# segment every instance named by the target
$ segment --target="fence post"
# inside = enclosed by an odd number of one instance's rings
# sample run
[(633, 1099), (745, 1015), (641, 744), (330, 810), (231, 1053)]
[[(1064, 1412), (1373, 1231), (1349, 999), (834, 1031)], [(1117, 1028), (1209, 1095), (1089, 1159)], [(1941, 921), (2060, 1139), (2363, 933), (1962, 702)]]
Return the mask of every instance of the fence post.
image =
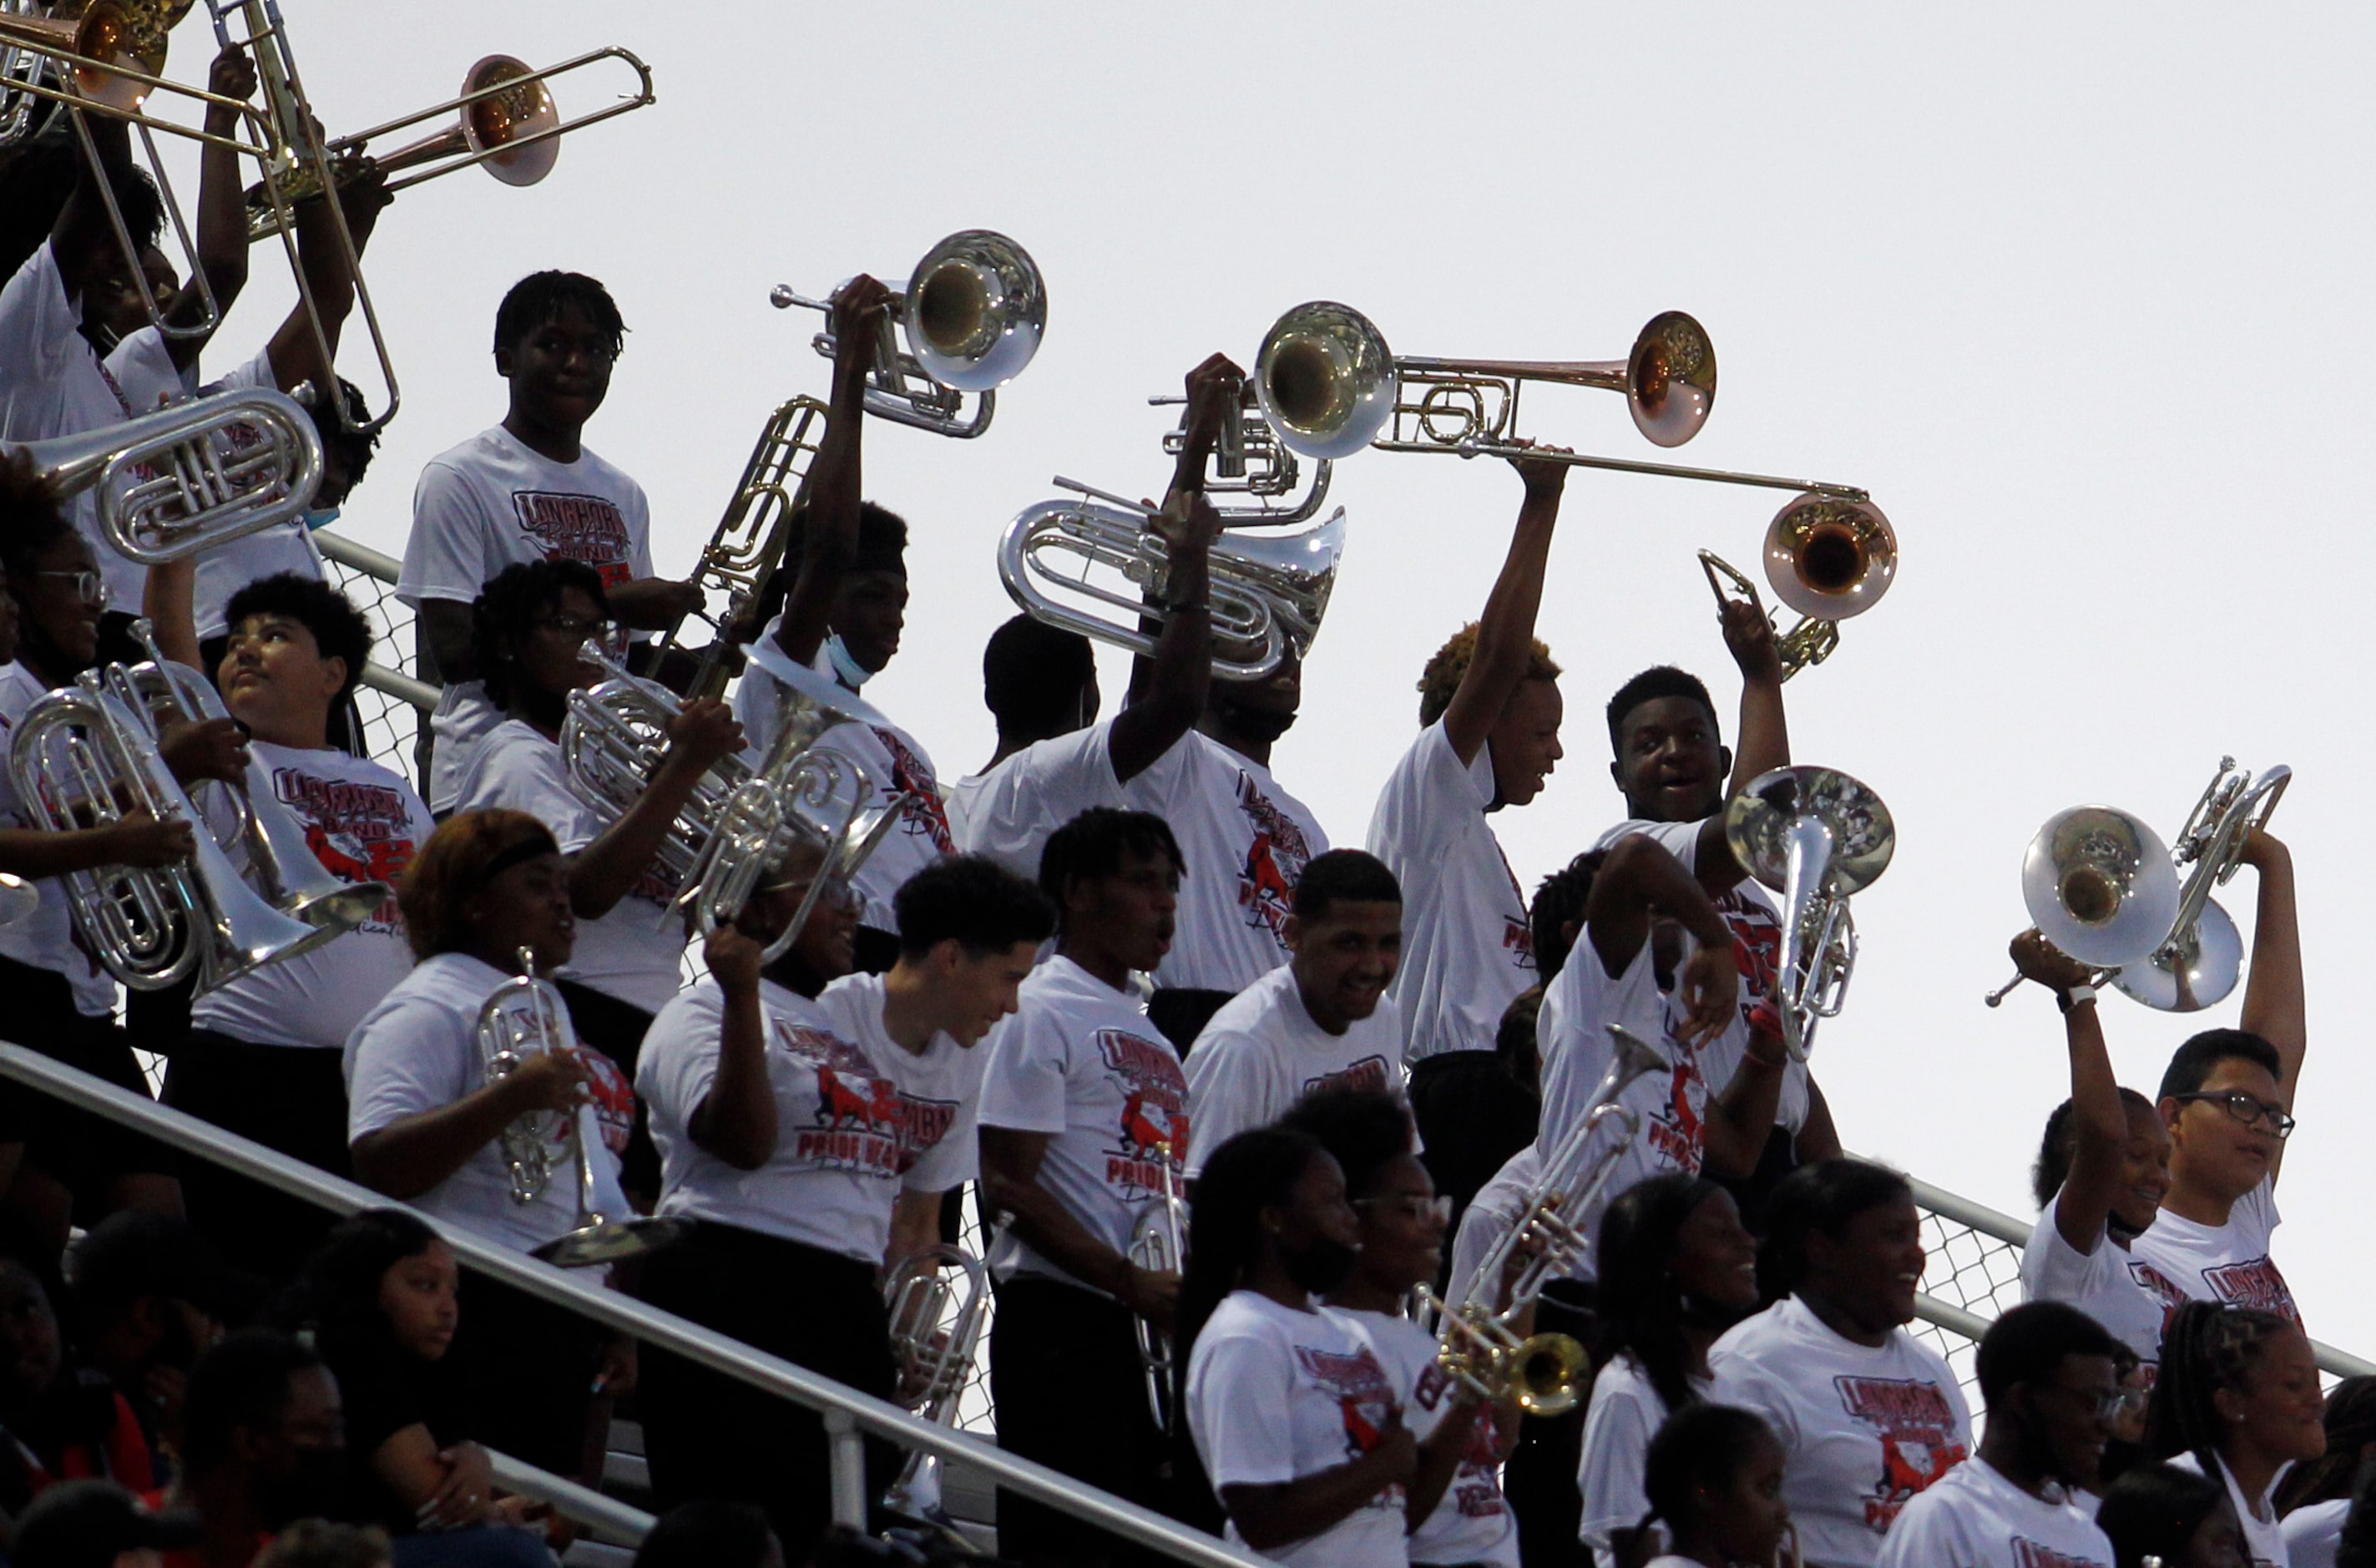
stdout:
[(863, 1532), (868, 1514), (863, 1443), (853, 1417), (844, 1409), (827, 1409), (823, 1416), (828, 1442), (833, 1523)]

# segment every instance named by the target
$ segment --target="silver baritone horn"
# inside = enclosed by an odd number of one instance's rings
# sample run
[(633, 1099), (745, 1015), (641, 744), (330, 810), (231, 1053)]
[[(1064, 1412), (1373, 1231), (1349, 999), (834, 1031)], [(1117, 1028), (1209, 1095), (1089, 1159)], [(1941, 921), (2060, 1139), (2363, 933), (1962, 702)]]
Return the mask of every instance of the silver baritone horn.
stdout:
[(1852, 972), (1858, 944), (1848, 898), (1880, 877), (1894, 854), (1895, 828), (1888, 809), (1870, 788), (1844, 773), (1814, 766), (1774, 769), (1758, 777), (1728, 806), (1725, 826), (1728, 843), (1744, 869), (1762, 885), (1782, 894), (1782, 952), (1774, 1001), (1781, 1017), (1785, 1047), (1793, 1060), (1806, 1061), (1819, 1020), (1838, 1015)]
[(2166, 940), (2144, 962), (2123, 965), (2111, 982), (2124, 993), (2156, 1010), (2192, 1012), (2223, 1001), (2242, 976), (2242, 943), (2234, 921), (2210, 895), (2214, 886), (2228, 884), (2240, 864), (2243, 845), (2251, 833), (2265, 826), (2290, 781), (2290, 767), (2278, 764), (2254, 778), (2249, 770), (2239, 770), (2232, 757), (2223, 756), (2211, 784), (2204, 791), (2173, 846), (2173, 861), (2186, 870), (2178, 912)]
[[(870, 414), (946, 435), (968, 439), (983, 434), (994, 417), (994, 388), (1019, 374), (1038, 351), (1046, 324), (1047, 303), (1043, 277), (1028, 253), (1013, 240), (991, 231), (971, 230), (951, 234), (927, 252), (893, 303), (898, 327), (886, 316), (868, 379), (864, 406)], [(775, 307), (831, 311), (831, 300), (814, 300), (780, 284), (769, 295)], [(814, 339), (818, 353), (830, 359), (837, 348), (829, 329)], [(979, 394), (968, 413), (966, 393)]]
[(132, 560), (150, 566), (197, 553), (300, 516), (311, 504), (320, 482), (324, 457), (313, 419), (293, 398), (279, 391), (261, 388), (214, 393), (92, 432), (26, 445), (36, 474), (62, 497), (96, 486), (99, 520), (113, 546)]

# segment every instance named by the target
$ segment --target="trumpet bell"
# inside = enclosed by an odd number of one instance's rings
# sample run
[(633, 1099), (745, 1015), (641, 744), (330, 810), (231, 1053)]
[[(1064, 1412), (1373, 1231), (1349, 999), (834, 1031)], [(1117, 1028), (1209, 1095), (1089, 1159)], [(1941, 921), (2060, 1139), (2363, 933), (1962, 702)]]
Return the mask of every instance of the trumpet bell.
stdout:
[(1528, 1338), (1508, 1352), (1508, 1385), (1522, 1411), (1528, 1416), (1552, 1417), (1573, 1409), (1581, 1398), (1589, 1380), (1589, 1359), (1579, 1341), (1562, 1333), (1539, 1333)]
[(1862, 889), (1883, 873), (1895, 851), (1895, 823), (1885, 804), (1871, 788), (1843, 772), (1816, 766), (1793, 766), (1763, 774), (1727, 808), (1726, 832), (1729, 844), (1745, 870), (1764, 886), (1779, 891), (1786, 887), (1793, 834), (1810, 821), (1829, 831), (1830, 844), (1821, 880), (1831, 892), (1845, 897)]
[(2142, 819), (2113, 808), (2086, 804), (2049, 817), (2027, 849), (2023, 870), (2023, 897), (2033, 923), (2050, 943), (2078, 962), (2098, 967), (2125, 967), (2144, 958), (2168, 937), (2180, 909), (2180, 886), (2168, 849)]
[(1264, 414), (1281, 443), (1298, 454), (1315, 458), (1341, 458), (1363, 448), (1392, 416), (1399, 392), (1399, 375), (1385, 340), (1372, 321), (1351, 307), (1332, 302), (1311, 302), (1289, 310), (1274, 324), (1258, 351), (1253, 380)]
[(604, 1265), (643, 1255), (679, 1240), (688, 1228), (682, 1219), (658, 1217), (640, 1217), (623, 1219), (600, 1218), (534, 1248), (531, 1255), (560, 1267), (574, 1268)]
[(1773, 518), (1764, 539), (1764, 573), (1778, 600), (1804, 616), (1836, 622), (1859, 614), (1876, 604), (1891, 586), (1898, 556), (1895, 532), (1884, 514), (1869, 503), (1817, 493), (1798, 495)]
[(902, 320), (906, 339), (921, 368), (938, 384), (962, 391), (986, 391), (1019, 375), (1039, 350), (1046, 322), (1046, 291), (1040, 269), (1021, 245), (1001, 233), (976, 230), (952, 234), (936, 244), (918, 264), (902, 298)]
[(1712, 343), (1700, 323), (1684, 312), (1668, 311), (1651, 319), (1637, 338), (1627, 361), (1626, 389), (1629, 408), (1638, 430), (1654, 444), (1663, 447), (1678, 446), (1693, 439), (1710, 416), (1717, 386), (1717, 363)]
[(2192, 930), (2177, 932), (2146, 959), (2121, 966), (2112, 977), (2112, 984), (2129, 997), (2157, 1011), (2191, 1013), (2216, 1004), (2231, 992), (2241, 976), (2243, 947), (2237, 926), (2216, 901), (2206, 901)]

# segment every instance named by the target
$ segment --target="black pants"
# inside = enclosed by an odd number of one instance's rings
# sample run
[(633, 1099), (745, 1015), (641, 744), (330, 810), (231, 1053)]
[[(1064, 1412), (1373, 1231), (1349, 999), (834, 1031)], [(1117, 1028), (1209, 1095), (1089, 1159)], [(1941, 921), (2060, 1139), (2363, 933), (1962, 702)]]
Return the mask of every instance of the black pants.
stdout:
[(1149, 1001), (1148, 1018), (1184, 1060), (1209, 1020), (1235, 994), (1220, 991), (1182, 988), (1157, 989)]
[[(1504, 1468), (1503, 1490), (1518, 1526), (1521, 1560), (1529, 1568), (1589, 1568), (1592, 1557), (1579, 1539), (1582, 1503), (1577, 1480), (1588, 1396), (1564, 1415), (1549, 1418), (1527, 1417), (1522, 1423), (1519, 1443)], [(1538, 1301), (1535, 1331), (1564, 1333), (1589, 1346), (1594, 1342), (1596, 1318), (1589, 1309), (1591, 1288), (1574, 1281), (1554, 1281)]]
[[(581, 1044), (608, 1057), (632, 1084), (635, 1080), (642, 1042), (654, 1016), (639, 1007), (564, 978), (556, 982), (569, 1012), (572, 1028)], [(621, 1186), (647, 1212), (657, 1199), (660, 1185), (659, 1160), (649, 1134), (647, 1109), (638, 1096), (629, 1142), (622, 1159)]]
[[(1159, 1512), (1170, 1510), (1167, 1442), (1147, 1404), (1133, 1313), (1113, 1300), (1063, 1282), (1018, 1277), (999, 1288), (991, 1333), (991, 1379), (1001, 1448)], [(1002, 1490), (997, 1502), (1000, 1555), (1031, 1564), (1156, 1563), (1157, 1555), (1020, 1495)]]
[(466, 1271), (463, 1277), (457, 1335), (449, 1353), (457, 1373), (451, 1386), (467, 1392), (463, 1420), (469, 1438), (564, 1477), (576, 1479), (585, 1475), (597, 1401), (592, 1386), (610, 1337), (609, 1331), (568, 1311)]
[[(339, 1050), (255, 1044), (208, 1029), (194, 1029), (170, 1062), (163, 1102), (343, 1179), (353, 1177), (347, 1136), (348, 1100)], [(226, 1259), (269, 1278), (288, 1278), (336, 1221), (328, 1212), (208, 1161), (189, 1161), (182, 1175), (188, 1219)]]
[(1413, 1118), (1424, 1147), (1421, 1157), (1440, 1194), (1454, 1199), (1453, 1230), (1474, 1195), (1514, 1156), (1535, 1140), (1539, 1116), (1539, 1099), (1512, 1076), (1497, 1052), (1458, 1050), (1425, 1058), (1410, 1069), (1408, 1090)]
[[(28, 1162), (60, 1182), (75, 1194), (77, 1219), (88, 1225), (101, 1215), (106, 1185), (125, 1173), (174, 1174), (178, 1167), (171, 1151), (152, 1139), (11, 1083), (0, 1087), (0, 1141), (23, 1142)], [(110, 1019), (89, 1017), (76, 1010), (72, 987), (63, 975), (0, 956), (0, 997), (6, 997), (6, 1015), (0, 1015), (0, 1036), (144, 1097), (149, 1091), (126, 1035)], [(65, 897), (53, 883), (42, 890), (43, 898)]]
[[(888, 1399), (896, 1392), (886, 1308), (871, 1265), (846, 1256), (730, 1226), (697, 1221), (683, 1239), (646, 1260), (639, 1292), (647, 1302), (871, 1395)], [(828, 1444), (820, 1415), (658, 1348), (647, 1346), (641, 1359), (638, 1403), (653, 1488), (660, 1512), (695, 1500), (719, 1499), (753, 1504), (766, 1512), (789, 1562), (801, 1562), (831, 1522)], [(897, 1473), (901, 1455), (888, 1443), (867, 1443), (868, 1497), (877, 1498)]]

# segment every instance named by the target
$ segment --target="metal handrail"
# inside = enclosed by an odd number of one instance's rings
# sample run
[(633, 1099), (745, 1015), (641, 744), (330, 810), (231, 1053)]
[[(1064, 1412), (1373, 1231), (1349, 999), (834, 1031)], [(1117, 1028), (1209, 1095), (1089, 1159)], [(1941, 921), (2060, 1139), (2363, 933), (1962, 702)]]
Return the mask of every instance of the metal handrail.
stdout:
[(493, 1449), (489, 1453), (493, 1480), (505, 1491), (546, 1503), (563, 1515), (588, 1526), (595, 1538), (630, 1548), (639, 1545), (658, 1521), (654, 1515), (571, 1479), (563, 1478)]
[[(677, 1316), (585, 1282), (581, 1277), (414, 1209), (410, 1211), (434, 1228), (461, 1262), (505, 1284), (822, 1414), (829, 1438), (836, 1523), (861, 1525), (866, 1504), (861, 1433), (929, 1452), (986, 1474), (996, 1484), (1173, 1559), (1206, 1568), (1266, 1568), (1266, 1560), (1092, 1487)], [(137, 1127), (163, 1142), (343, 1216), (367, 1209), (410, 1206), (16, 1044), (0, 1042), (0, 1074), (113, 1122)]]
[[(325, 529), (313, 533), (315, 544), (324, 557), (350, 569), (394, 585), (400, 579), (401, 564), (397, 559)], [(438, 686), (374, 661), (367, 663), (359, 682), (427, 713), (435, 710), (442, 692)]]

